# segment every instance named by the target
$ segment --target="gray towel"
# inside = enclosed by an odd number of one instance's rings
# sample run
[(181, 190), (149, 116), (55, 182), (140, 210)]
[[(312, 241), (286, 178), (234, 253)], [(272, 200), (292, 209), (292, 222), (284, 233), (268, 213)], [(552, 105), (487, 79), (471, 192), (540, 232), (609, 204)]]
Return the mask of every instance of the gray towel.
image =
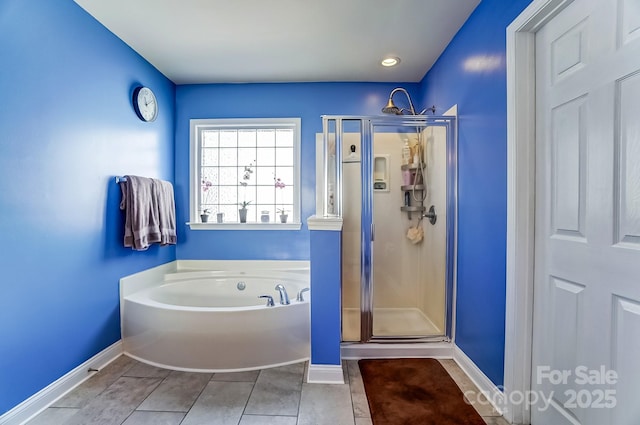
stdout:
[(159, 180), (137, 176), (126, 176), (127, 180), (121, 183), (122, 199), (120, 206), (125, 212), (124, 246), (137, 250), (146, 250), (153, 243), (159, 243), (163, 245), (176, 243), (175, 208), (172, 183)]
[(173, 187), (171, 183), (163, 180), (153, 179), (154, 188), (153, 195), (155, 208), (158, 214), (159, 230), (159, 241), (161, 245), (176, 244), (177, 238), (176, 230), (175, 207), (174, 194)]

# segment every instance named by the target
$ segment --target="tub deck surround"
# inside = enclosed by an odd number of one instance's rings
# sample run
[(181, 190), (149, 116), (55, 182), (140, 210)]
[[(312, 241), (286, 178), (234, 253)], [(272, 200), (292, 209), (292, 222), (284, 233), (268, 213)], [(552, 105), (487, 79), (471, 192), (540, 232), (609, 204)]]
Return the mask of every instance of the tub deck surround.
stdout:
[(341, 231), (343, 226), (343, 219), (340, 217), (324, 217), (320, 215), (314, 215), (307, 218), (307, 223), (309, 230), (339, 231)]
[[(136, 290), (132, 291), (126, 286), (132, 279), (125, 278), (121, 280), (122, 339), (124, 352), (130, 356), (146, 363), (175, 370), (209, 372), (224, 372), (263, 369), (308, 360), (310, 356), (310, 295), (303, 301), (296, 301), (297, 292), (309, 287), (308, 262), (251, 261), (221, 262), (188, 262), (184, 264), (179, 261), (174, 270), (159, 277), (158, 270), (149, 270), (149, 281), (143, 285), (141, 275), (133, 282)], [(278, 293), (275, 289), (276, 284), (284, 285), (291, 299), (291, 305), (280, 305)], [(276, 306), (268, 307), (265, 299), (259, 295), (271, 295)]]

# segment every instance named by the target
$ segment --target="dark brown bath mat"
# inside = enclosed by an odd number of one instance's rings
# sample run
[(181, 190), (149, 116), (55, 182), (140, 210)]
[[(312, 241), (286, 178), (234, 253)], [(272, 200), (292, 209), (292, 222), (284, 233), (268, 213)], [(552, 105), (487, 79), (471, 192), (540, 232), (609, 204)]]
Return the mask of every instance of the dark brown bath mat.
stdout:
[(374, 425), (485, 425), (484, 421), (471, 405), (465, 402), (461, 390), (438, 361), (434, 359), (368, 359), (359, 361), (359, 364)]

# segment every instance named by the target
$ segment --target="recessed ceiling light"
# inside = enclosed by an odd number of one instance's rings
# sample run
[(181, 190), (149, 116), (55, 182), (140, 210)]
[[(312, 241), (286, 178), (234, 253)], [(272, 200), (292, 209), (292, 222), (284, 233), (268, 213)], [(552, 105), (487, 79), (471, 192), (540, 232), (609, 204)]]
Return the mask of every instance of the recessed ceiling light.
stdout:
[(400, 63), (400, 59), (396, 57), (386, 57), (388, 58), (384, 58), (381, 62), (381, 65), (387, 67), (391, 67), (396, 65)]

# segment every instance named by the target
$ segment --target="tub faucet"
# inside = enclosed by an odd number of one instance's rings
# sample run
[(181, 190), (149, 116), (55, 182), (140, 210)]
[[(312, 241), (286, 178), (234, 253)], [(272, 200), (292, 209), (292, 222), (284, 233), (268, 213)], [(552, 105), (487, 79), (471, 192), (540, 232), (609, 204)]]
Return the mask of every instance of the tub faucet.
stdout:
[(303, 293), (306, 292), (310, 291), (310, 288), (306, 287), (308, 288), (304, 288), (299, 291), (296, 298), (296, 301), (303, 302), (304, 300), (304, 298)]
[(290, 303), (289, 297), (285, 288), (282, 284), (277, 284), (275, 288), (275, 290), (279, 291), (280, 299), (280, 304), (283, 305), (289, 305)]
[(272, 296), (268, 295), (261, 295), (257, 297), (260, 298), (265, 298), (267, 299), (267, 303), (266, 305), (267, 307), (271, 307), (275, 306), (274, 301)]

